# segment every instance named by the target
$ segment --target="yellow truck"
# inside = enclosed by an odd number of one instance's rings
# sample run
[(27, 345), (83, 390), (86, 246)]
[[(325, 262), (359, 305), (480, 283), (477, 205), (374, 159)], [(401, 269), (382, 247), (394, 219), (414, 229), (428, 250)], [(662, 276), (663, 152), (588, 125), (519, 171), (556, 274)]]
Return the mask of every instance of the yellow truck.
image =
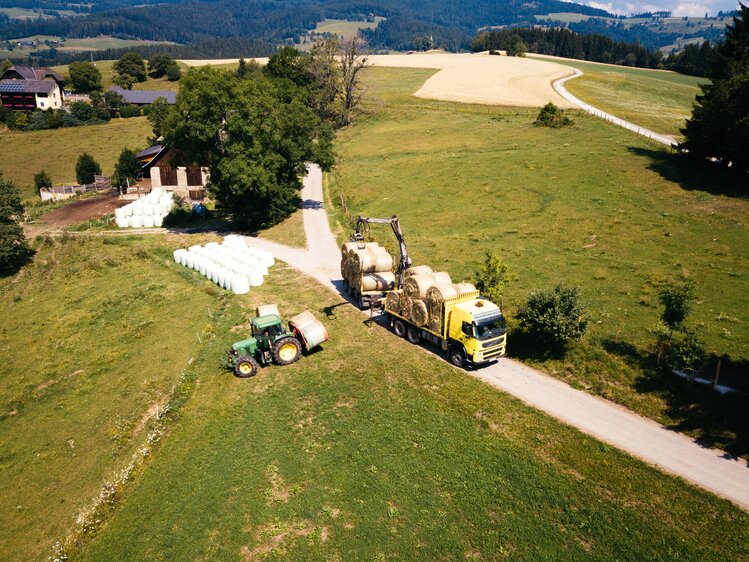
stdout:
[(427, 326), (417, 326), (409, 319), (392, 308), (390, 311), (386, 300), (385, 311), (392, 331), (397, 335), (405, 338), (412, 343), (417, 344), (423, 340), (439, 346), (451, 363), (462, 368), (477, 366), (494, 361), (505, 354), (506, 346), (506, 321), (498, 306), (479, 294), (478, 290), (445, 298), (442, 304), (440, 327), (438, 332)]

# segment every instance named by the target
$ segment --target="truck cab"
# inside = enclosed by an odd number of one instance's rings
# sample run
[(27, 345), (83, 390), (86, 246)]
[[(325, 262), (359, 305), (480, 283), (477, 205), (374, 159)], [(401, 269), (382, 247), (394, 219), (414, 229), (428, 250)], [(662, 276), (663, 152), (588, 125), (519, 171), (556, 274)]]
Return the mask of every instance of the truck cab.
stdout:
[(506, 344), (506, 321), (499, 308), (493, 302), (481, 297), (456, 304), (449, 309), (447, 321), (448, 356), (451, 362), (459, 366), (483, 364), (496, 359), (505, 354)]

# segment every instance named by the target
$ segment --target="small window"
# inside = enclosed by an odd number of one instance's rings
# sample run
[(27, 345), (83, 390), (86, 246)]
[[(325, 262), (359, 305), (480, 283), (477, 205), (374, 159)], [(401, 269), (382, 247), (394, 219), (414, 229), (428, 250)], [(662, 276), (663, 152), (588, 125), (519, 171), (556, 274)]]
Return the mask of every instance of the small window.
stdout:
[(45, 102), (41, 101), (43, 102), (40, 102), (40, 107), (42, 107), (42, 109), (45, 105)]
[(473, 337), (473, 328), (472, 324), (467, 322), (463, 322), (462, 327), (462, 331), (465, 335), (469, 337)]

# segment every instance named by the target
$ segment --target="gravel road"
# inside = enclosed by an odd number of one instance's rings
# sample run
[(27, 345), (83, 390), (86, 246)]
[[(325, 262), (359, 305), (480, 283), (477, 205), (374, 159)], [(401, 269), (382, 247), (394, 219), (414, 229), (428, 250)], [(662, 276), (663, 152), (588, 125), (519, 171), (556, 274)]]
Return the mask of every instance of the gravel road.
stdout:
[[(468, 373), (581, 431), (597, 438), (665, 471), (681, 477), (698, 486), (730, 500), (749, 512), (749, 467), (746, 461), (734, 458), (722, 451), (704, 446), (684, 435), (670, 430), (651, 420), (644, 418), (613, 403), (575, 389), (560, 381), (510, 359), (504, 358), (495, 363)], [(271, 251), (275, 257), (317, 280), (341, 296), (342, 281), (339, 270), (340, 252), (335, 237), (331, 231), (323, 203), (322, 174), (318, 166), (311, 165), (302, 192), (304, 225), (308, 246), (306, 250), (296, 249), (259, 238), (247, 238), (247, 244)]]

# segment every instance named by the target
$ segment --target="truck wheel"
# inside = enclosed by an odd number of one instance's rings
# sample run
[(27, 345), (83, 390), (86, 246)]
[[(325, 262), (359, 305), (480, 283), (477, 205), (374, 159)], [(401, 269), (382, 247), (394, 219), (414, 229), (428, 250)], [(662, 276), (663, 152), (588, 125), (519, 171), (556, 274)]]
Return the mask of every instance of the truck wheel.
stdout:
[(237, 358), (235, 362), (234, 371), (236, 376), (242, 378), (248, 378), (254, 376), (257, 372), (259, 366), (256, 360), (250, 356), (242, 356)]
[(397, 336), (402, 337), (406, 336), (407, 329), (405, 323), (400, 319), (397, 318), (393, 320), (392, 327), (393, 331)]
[(420, 335), (420, 330), (410, 325), (407, 330), (406, 336), (409, 342), (413, 344), (418, 344), (421, 338)]
[(466, 358), (464, 349), (460, 346), (455, 346), (450, 349), (448, 357), (450, 362), (455, 366), (461, 368), (466, 368)]
[(301, 354), (301, 344), (295, 337), (289, 336), (279, 340), (274, 344), (273, 351), (273, 355), (275, 362), (279, 365), (288, 365), (298, 360)]

